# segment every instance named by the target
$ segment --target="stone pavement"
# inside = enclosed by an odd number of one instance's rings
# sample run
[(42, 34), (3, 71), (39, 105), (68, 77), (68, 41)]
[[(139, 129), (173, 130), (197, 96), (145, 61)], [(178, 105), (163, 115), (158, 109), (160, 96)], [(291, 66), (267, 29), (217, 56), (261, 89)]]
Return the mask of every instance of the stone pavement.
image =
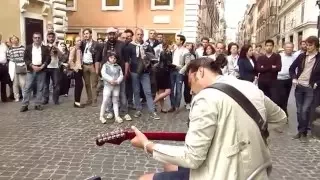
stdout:
[[(102, 176), (104, 180), (132, 180), (136, 179), (141, 175), (148, 172), (161, 171), (161, 165), (152, 159), (145, 156), (144, 151), (135, 149), (130, 146), (129, 142), (125, 142), (119, 146), (110, 145), (110, 144), (99, 147), (95, 145), (94, 139), (98, 132), (110, 131), (118, 127), (126, 128), (135, 125), (142, 130), (173, 131), (185, 131), (187, 127), (186, 125), (187, 113), (182, 111), (177, 117), (172, 114), (162, 115), (162, 120), (158, 121), (149, 121), (145, 118), (124, 123), (119, 126), (111, 122), (107, 124), (103, 125), (99, 123), (98, 118), (99, 108), (88, 107), (84, 109), (76, 109), (72, 107), (72, 97), (68, 98), (62, 97), (62, 105), (56, 106), (51, 104), (47, 106), (44, 111), (39, 112), (30, 107), (30, 111), (23, 113), (19, 113), (20, 103), (0, 103), (0, 180), (18, 180), (22, 179), (31, 180), (46, 180), (50, 179), (57, 180), (83, 180), (91, 176), (96, 175)], [(272, 134), (271, 144), (270, 146), (274, 162), (272, 180), (313, 180), (320, 179), (320, 142), (316, 140), (312, 140), (308, 143), (302, 143), (299, 141), (291, 140), (290, 136), (294, 133), (295, 122), (294, 118), (290, 118), (290, 122), (284, 133), (280, 134)], [(290, 114), (294, 117), (294, 108), (290, 108)]]

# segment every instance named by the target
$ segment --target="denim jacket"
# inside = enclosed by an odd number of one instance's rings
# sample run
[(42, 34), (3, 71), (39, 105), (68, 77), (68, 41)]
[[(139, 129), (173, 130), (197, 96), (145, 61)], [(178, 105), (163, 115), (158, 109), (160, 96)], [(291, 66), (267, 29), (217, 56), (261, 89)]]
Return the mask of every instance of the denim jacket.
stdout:
[(111, 64), (108, 62), (104, 64), (101, 70), (102, 79), (104, 80), (105, 85), (111, 85), (110, 82), (114, 80), (115, 81), (119, 84), (122, 82), (123, 78), (123, 73), (121, 67), (117, 64)]

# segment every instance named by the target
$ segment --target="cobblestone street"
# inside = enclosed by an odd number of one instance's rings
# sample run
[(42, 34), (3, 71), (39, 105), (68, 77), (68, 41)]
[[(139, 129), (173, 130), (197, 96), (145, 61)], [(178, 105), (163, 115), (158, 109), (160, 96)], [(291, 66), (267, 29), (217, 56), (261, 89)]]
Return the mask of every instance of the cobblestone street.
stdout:
[[(115, 146), (108, 144), (101, 147), (96, 147), (94, 139), (98, 132), (110, 131), (118, 127), (111, 122), (107, 124), (103, 125), (98, 121), (99, 108), (87, 107), (84, 109), (76, 109), (72, 107), (72, 97), (67, 98), (61, 97), (61, 105), (57, 106), (51, 104), (47, 106), (44, 111), (39, 112), (30, 107), (30, 111), (23, 113), (19, 113), (20, 103), (0, 103), (0, 180), (18, 180), (22, 179), (35, 180), (46, 180), (50, 179), (57, 180), (83, 180), (91, 176), (96, 175), (102, 176), (104, 180), (135, 180), (139, 176), (148, 172), (161, 171), (161, 165), (151, 159), (146, 157), (143, 151), (135, 149), (130, 146), (129, 142), (125, 142), (119, 146)], [(271, 145), (270, 146), (274, 163), (272, 176), (271, 180), (313, 180), (320, 179), (320, 142), (313, 139), (308, 143), (292, 140), (290, 136), (294, 134), (295, 124), (294, 108), (290, 108), (291, 118), (289, 124), (284, 133), (280, 134), (272, 133)], [(186, 122), (187, 112), (181, 112), (177, 117), (172, 114), (162, 115), (161, 121), (147, 121), (147, 119), (135, 119), (131, 122), (126, 122), (120, 125), (123, 128), (135, 125), (142, 130), (173, 131), (183, 131), (187, 129)], [(291, 101), (290, 106), (294, 103)]]

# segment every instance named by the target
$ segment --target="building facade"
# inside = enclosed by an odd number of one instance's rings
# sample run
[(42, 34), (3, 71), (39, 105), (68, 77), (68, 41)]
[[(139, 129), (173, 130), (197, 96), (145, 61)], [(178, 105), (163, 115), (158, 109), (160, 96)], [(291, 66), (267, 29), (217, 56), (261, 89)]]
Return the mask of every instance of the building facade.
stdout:
[[(170, 41), (174, 41), (176, 34), (184, 34), (189, 42), (196, 42), (201, 37), (205, 36), (212, 37), (213, 34), (212, 29), (218, 29), (219, 19), (216, 2), (221, 0), (214, 0), (214, 6), (203, 7), (200, 3), (212, 2), (208, 0), (89, 0), (67, 0), (68, 18), (68, 32), (66, 37), (67, 41), (72, 41), (83, 29), (88, 28), (92, 29), (94, 39), (106, 37), (106, 29), (109, 27), (115, 27), (121, 32), (127, 29), (132, 29), (141, 28), (144, 30), (145, 38), (148, 39), (148, 32), (151, 30), (155, 30), (159, 33), (164, 34), (165, 38)], [(217, 19), (210, 18), (212, 17), (217, 18)]]
[[(255, 45), (257, 44), (264, 45), (265, 40), (270, 39), (274, 40), (276, 48), (281, 48), (287, 42), (292, 42), (295, 46), (296, 51), (298, 48), (299, 42), (309, 36), (318, 34), (317, 25), (318, 8), (316, 5), (314, 0), (252, 0), (247, 10), (243, 20), (239, 22), (238, 35), (238, 41), (249, 42)], [(243, 27), (252, 26), (250, 31)]]
[[(2, 25), (0, 33), (3, 35), (3, 40), (8, 39), (10, 36), (15, 35), (19, 37), (21, 44), (26, 45), (32, 43), (32, 34), (35, 32), (40, 32), (43, 36), (45, 41), (45, 33), (46, 35), (48, 25), (61, 24), (62, 27), (65, 27), (67, 24), (66, 14), (57, 14), (56, 11), (58, 9), (65, 12), (65, 0), (12, 0), (8, 1), (2, 1), (1, 3), (0, 10), (1, 14), (0, 18), (0, 22)], [(55, 25), (56, 29), (54, 29), (57, 34), (60, 41), (63, 41), (64, 33), (65, 28), (59, 28)]]
[(292, 42), (295, 46), (295, 50), (299, 49), (298, 48), (299, 42), (311, 35), (316, 36), (318, 35), (317, 23), (317, 19), (319, 12), (319, 8), (314, 4), (316, 4), (315, 0), (279, 0), (278, 25), (279, 23), (278, 34), (279, 46), (283, 46), (285, 42)]
[(213, 0), (201, 0), (199, 1), (198, 26), (198, 39), (196, 40), (200, 41), (201, 37), (207, 37), (212, 38), (212, 41), (218, 41), (219, 38), (220, 40), (220, 34), (219, 30), (220, 24), (220, 19), (224, 18), (220, 16), (219, 7), (221, 3), (221, 1)]

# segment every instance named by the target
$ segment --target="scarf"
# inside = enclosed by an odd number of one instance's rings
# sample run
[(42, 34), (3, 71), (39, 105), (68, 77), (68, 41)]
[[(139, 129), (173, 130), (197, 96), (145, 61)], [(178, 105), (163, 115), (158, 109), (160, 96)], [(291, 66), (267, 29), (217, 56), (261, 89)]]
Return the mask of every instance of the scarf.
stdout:
[(141, 43), (135, 42), (131, 42), (134, 46), (135, 44), (136, 50), (136, 55), (138, 59), (140, 57), (142, 59), (146, 56), (145, 51), (147, 49), (148, 43), (145, 42)]

